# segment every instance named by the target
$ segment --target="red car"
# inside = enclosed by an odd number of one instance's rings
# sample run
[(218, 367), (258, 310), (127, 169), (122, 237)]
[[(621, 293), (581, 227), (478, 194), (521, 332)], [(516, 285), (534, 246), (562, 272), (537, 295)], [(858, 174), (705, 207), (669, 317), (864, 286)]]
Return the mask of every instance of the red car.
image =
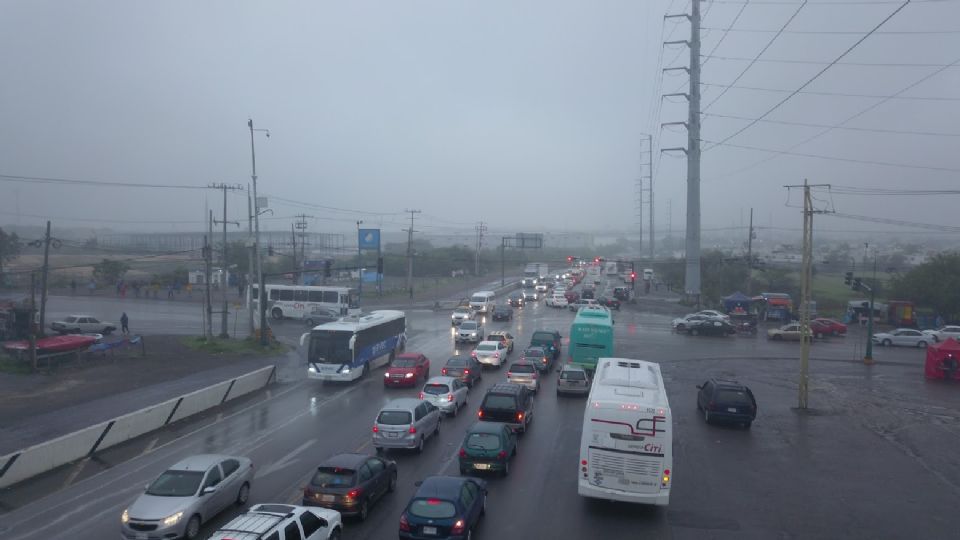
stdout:
[(388, 367), (384, 375), (383, 383), (385, 387), (412, 387), (426, 381), (430, 375), (430, 361), (426, 356), (420, 353), (408, 353), (399, 354)]
[(576, 302), (580, 297), (580, 293), (570, 290), (569, 290), (564, 293), (564, 295), (567, 300), (568, 304)]
[(841, 335), (845, 335), (847, 332), (847, 325), (843, 323), (830, 319), (824, 318), (817, 318), (810, 322), (815, 335), (819, 334), (836, 336)]

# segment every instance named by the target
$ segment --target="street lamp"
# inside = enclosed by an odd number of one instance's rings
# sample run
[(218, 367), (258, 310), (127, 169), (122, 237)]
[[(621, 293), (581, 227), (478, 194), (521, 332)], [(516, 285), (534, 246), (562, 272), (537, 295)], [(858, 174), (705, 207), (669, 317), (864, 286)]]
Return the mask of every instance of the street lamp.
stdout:
[(361, 226), (363, 223), (362, 219), (356, 222), (357, 226), (358, 256), (357, 264), (358, 272), (358, 286), (357, 303), (359, 305), (362, 294), (363, 273), (362, 262), (362, 240), (360, 236)]
[(260, 206), (257, 193), (257, 182), (254, 132), (264, 132), (267, 138), (271, 137), (268, 129), (255, 129), (252, 119), (248, 119), (248, 126), (250, 133), (252, 169), (253, 209), (253, 216), (255, 227), (254, 250), (258, 289), (258, 299), (260, 326), (260, 343), (264, 346), (268, 345), (266, 333), (266, 303), (265, 286), (260, 249), (260, 237), (259, 222)]

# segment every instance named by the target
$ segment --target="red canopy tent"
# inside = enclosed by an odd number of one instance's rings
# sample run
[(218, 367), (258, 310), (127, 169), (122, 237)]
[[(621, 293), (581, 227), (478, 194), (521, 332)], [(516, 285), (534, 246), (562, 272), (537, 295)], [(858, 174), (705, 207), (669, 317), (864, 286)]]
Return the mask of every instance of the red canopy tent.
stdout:
[(927, 347), (925, 366), (925, 376), (930, 379), (946, 379), (949, 372), (954, 380), (960, 380), (960, 344), (952, 338), (948, 338), (947, 340)]

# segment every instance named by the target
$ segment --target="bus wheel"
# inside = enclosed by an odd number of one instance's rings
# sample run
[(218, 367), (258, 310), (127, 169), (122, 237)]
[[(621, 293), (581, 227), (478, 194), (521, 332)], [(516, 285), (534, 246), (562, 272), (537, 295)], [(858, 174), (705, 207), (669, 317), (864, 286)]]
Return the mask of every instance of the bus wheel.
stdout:
[(274, 308), (271, 312), (272, 317), (276, 320), (280, 320), (283, 319), (283, 311), (279, 308)]

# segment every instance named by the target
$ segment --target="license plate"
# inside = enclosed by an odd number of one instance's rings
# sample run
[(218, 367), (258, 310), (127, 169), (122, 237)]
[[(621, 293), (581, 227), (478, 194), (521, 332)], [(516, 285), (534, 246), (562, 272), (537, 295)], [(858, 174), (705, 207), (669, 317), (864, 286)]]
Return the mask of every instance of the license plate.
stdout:
[(138, 540), (147, 540), (148, 538), (148, 534), (146, 533), (138, 533), (140, 532), (136, 533), (135, 538)]
[(474, 468), (478, 470), (488, 470), (492, 467), (491, 466), (490, 464), (480, 463), (476, 463), (475, 465), (474, 463)]
[(321, 497), (321, 501), (324, 502), (334, 502), (336, 496), (332, 495), (322, 495)]
[(388, 432), (386, 433), (389, 438), (397, 438), (399, 435), (399, 433), (395, 432)]
[(735, 413), (737, 412), (737, 408), (732, 407), (727, 409), (729, 411), (727, 412)]
[(423, 528), (423, 534), (428, 535), (437, 535), (437, 528), (435, 527), (426, 526), (424, 527)]

